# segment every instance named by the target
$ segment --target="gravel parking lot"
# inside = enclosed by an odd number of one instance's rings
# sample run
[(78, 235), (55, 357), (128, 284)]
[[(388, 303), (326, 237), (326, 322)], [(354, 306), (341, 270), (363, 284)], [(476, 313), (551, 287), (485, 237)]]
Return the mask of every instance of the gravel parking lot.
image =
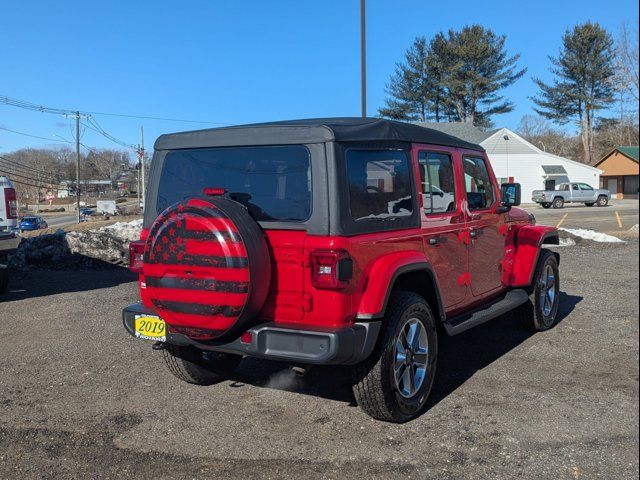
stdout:
[(209, 388), (179, 383), (163, 367), (159, 353), (125, 333), (120, 322), (120, 308), (138, 298), (132, 275), (124, 269), (96, 271), (31, 271), (18, 274), (0, 307), (0, 478), (229, 478), (393, 478), (637, 478), (638, 470), (638, 242), (633, 240), (626, 244), (595, 244), (586, 241), (562, 249), (561, 322), (551, 331), (534, 335), (521, 329), (509, 315), (453, 338), (441, 338), (439, 368), (428, 410), (415, 421), (399, 426), (371, 420), (354, 405), (344, 368), (317, 368), (301, 379), (292, 375), (285, 365), (246, 358), (234, 379)]

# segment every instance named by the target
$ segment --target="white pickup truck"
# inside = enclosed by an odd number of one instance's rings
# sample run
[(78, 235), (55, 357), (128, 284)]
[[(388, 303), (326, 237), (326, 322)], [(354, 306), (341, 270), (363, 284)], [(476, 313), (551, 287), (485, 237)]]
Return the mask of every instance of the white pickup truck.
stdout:
[(611, 195), (608, 190), (596, 189), (585, 183), (572, 183), (560, 183), (555, 190), (534, 190), (532, 193), (532, 201), (539, 204), (544, 208), (563, 208), (566, 203), (582, 203), (589, 207), (596, 205), (602, 207), (607, 206)]

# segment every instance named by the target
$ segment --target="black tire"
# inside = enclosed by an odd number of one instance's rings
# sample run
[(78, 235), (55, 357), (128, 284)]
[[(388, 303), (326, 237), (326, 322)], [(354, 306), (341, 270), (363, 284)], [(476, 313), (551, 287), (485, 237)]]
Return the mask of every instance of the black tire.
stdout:
[(551, 208), (552, 204), (550, 203), (543, 203), (541, 204), (542, 208), (547, 209)]
[[(392, 294), (384, 320), (384, 324), (374, 352), (368, 359), (353, 367), (353, 393), (358, 404), (367, 414), (376, 419), (396, 423), (406, 422), (417, 416), (424, 407), (432, 387), (437, 363), (437, 334), (435, 320), (430, 308), (424, 298), (412, 292), (399, 291)], [(396, 346), (404, 337), (406, 346), (410, 343), (407, 336), (415, 326), (418, 334), (414, 333), (413, 338), (422, 339), (399, 353)], [(396, 380), (395, 368), (399, 364), (398, 373), (409, 371), (408, 379), (415, 392), (407, 397), (410, 387), (405, 384), (405, 375), (400, 374), (403, 389)], [(397, 360), (401, 357), (405, 359), (406, 364)], [(421, 332), (425, 333), (427, 339), (421, 338)], [(424, 365), (423, 370), (415, 365)], [(415, 384), (417, 378), (419, 383)]]
[(596, 202), (598, 207), (604, 207), (608, 205), (609, 201), (608, 197), (604, 196), (600, 196)]
[(564, 200), (562, 197), (556, 197), (553, 201), (552, 205), (554, 209), (562, 209), (564, 206), (565, 201)]
[[(514, 310), (514, 315), (518, 321), (522, 323), (524, 327), (531, 330), (541, 331), (547, 330), (555, 325), (559, 305), (560, 293), (560, 280), (558, 263), (557, 258), (554, 253), (546, 249), (542, 249), (541, 251), (532, 282), (532, 292), (529, 301)], [(542, 306), (542, 299), (546, 298), (546, 291), (542, 284), (548, 285), (547, 274), (551, 270), (554, 276), (552, 288), (553, 297), (549, 311), (545, 311), (548, 307), (546, 303), (544, 310)]]
[(211, 385), (227, 379), (231, 375), (242, 359), (242, 356), (215, 352), (202, 351), (192, 347), (185, 347), (168, 344), (162, 351), (165, 362), (168, 369), (174, 376), (183, 381), (188, 383), (200, 385)]
[(586, 203), (584, 204), (588, 207), (592, 207), (596, 204), (594, 203)]
[(0, 294), (4, 293), (8, 290), (9, 278), (9, 273), (8, 269), (4, 268), (0, 268)]

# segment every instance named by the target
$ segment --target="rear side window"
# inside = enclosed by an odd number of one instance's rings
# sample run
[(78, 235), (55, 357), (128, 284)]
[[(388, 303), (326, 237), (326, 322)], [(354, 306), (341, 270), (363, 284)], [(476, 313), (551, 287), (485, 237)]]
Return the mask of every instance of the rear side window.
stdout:
[(392, 220), (399, 217), (411, 216), (413, 212), (411, 177), (409, 173), (409, 160), (405, 152), (390, 150), (346, 150), (346, 166), (351, 217), (356, 221), (375, 220)]
[(453, 166), (450, 155), (442, 153), (426, 152), (420, 152), (419, 156), (420, 174), (422, 185), (424, 210), (426, 215), (450, 212), (456, 211), (455, 183)]
[(477, 157), (463, 157), (463, 163), (468, 204), (470, 210), (477, 210), (490, 207), (494, 203), (495, 197), (494, 187), (491, 182), (490, 177), (486, 163), (483, 158)]
[(310, 155), (306, 147), (299, 145), (285, 146), (195, 149), (170, 151), (166, 156), (159, 183), (159, 192), (157, 202), (157, 210), (158, 214), (174, 203), (196, 196), (203, 195), (204, 188), (224, 188), (231, 198), (246, 206), (253, 218), (258, 221), (305, 221), (310, 217), (312, 208)]

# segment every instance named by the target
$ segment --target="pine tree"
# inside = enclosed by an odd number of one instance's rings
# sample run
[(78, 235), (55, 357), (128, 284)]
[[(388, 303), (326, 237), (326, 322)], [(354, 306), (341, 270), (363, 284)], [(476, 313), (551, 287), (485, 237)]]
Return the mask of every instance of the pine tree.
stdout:
[(562, 39), (562, 44), (558, 58), (549, 57), (552, 64), (550, 71), (556, 76), (550, 85), (537, 78), (533, 79), (540, 90), (539, 96), (531, 98), (537, 106), (534, 110), (542, 116), (559, 124), (566, 124), (573, 121), (579, 125), (583, 149), (584, 162), (590, 164), (594, 161), (594, 126), (598, 111), (609, 107), (614, 101), (613, 77), (615, 73), (613, 42), (611, 35), (597, 23), (588, 22), (566, 31)]
[(505, 36), (496, 36), (491, 30), (476, 25), (463, 28), (460, 32), (450, 30), (447, 35), (440, 32), (427, 44), (425, 37), (418, 37), (405, 54), (405, 61), (397, 65), (396, 70), (387, 89), (389, 96), (385, 107), (378, 110), (381, 116), (404, 120), (425, 122), (432, 119), (436, 121), (462, 121), (481, 126), (489, 126), (493, 115), (511, 111), (515, 106), (497, 93), (524, 75), (526, 69), (515, 70), (519, 55), (509, 57), (504, 47)]

